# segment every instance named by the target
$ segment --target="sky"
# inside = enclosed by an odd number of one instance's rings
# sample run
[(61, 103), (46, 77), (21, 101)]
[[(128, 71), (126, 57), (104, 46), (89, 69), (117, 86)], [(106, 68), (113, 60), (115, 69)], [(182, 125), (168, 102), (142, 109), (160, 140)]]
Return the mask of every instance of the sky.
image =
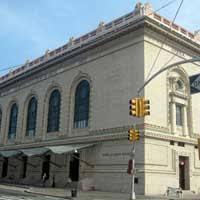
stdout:
[[(52, 50), (67, 43), (70, 37), (78, 37), (96, 28), (101, 21), (108, 22), (113, 20), (134, 10), (135, 5), (139, 1), (131, 0), (0, 0), (0, 75), (4, 74), (9, 71), (4, 70), (4, 69), (20, 65), (26, 62), (27, 59), (32, 60), (44, 54), (47, 49)], [(200, 11), (199, 13), (200, 4), (200, 0), (184, 0), (175, 22), (190, 31), (194, 31), (200, 29)], [(160, 14), (172, 20), (180, 4), (181, 0), (174, 0), (174, 2), (165, 8), (159, 11)], [(172, 0), (142, 0), (139, 2), (144, 3), (148, 2), (152, 4), (155, 11)]]

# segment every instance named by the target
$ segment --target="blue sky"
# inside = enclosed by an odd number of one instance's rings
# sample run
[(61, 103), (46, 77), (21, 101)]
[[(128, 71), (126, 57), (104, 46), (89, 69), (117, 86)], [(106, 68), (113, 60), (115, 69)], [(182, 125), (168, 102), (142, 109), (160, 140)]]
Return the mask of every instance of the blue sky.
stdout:
[[(0, 70), (6, 68), (24, 63), (27, 59), (31, 60), (40, 56), (44, 53), (47, 48), (51, 50), (68, 42), (69, 38), (72, 36), (77, 37), (86, 33), (96, 28), (100, 21), (108, 22), (125, 14), (132, 11), (138, 1), (132, 0), (0, 0), (0, 53), (1, 57), (0, 62)], [(192, 31), (200, 29), (200, 14), (199, 12), (200, 4), (199, 0), (188, 1), (190, 0), (185, 0), (178, 15), (175, 22), (189, 30)], [(182, 0), (176, 0), (174, 3), (158, 12), (162, 15), (172, 20), (181, 1)], [(159, 8), (171, 0), (149, 0), (155, 10)], [(144, 3), (148, 1), (141, 0), (140, 2)]]

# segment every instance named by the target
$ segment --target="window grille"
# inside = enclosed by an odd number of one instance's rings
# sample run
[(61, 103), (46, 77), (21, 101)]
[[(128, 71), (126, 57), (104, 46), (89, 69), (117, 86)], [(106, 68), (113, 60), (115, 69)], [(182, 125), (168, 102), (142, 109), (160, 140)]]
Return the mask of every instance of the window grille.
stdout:
[(14, 103), (11, 108), (10, 115), (9, 129), (8, 134), (8, 138), (10, 139), (14, 139), (16, 137), (17, 121), (18, 111), (18, 107), (16, 103)]
[(57, 89), (55, 90), (51, 93), (51, 95), (49, 101), (48, 119), (47, 132), (52, 132), (59, 131), (60, 112), (60, 104), (61, 98), (60, 93)]
[(37, 101), (35, 97), (34, 98), (33, 96), (29, 102), (28, 106), (27, 119), (26, 134), (28, 136), (33, 136), (35, 135), (36, 127), (37, 111)]
[(88, 81), (84, 80), (78, 84), (78, 85), (75, 92), (75, 101), (74, 118), (74, 128), (84, 128), (88, 127), (89, 109), (89, 105), (90, 87)]

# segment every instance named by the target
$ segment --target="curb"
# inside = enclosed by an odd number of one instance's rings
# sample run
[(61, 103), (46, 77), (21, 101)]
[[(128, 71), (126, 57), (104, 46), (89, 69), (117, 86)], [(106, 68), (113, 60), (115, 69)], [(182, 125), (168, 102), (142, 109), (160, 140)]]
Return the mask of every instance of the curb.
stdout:
[(67, 199), (73, 200), (73, 198), (72, 197), (64, 196), (59, 196), (48, 194), (36, 192), (25, 190), (23, 191), (26, 193), (38, 195), (48, 196), (53, 197)]

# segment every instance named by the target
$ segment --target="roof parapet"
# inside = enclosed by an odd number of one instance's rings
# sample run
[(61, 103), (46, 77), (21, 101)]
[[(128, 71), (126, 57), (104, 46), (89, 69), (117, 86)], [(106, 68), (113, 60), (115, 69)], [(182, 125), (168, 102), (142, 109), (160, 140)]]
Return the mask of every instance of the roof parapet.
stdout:
[(200, 42), (200, 32), (199, 34), (200, 30), (196, 30), (194, 33), (194, 39), (199, 42)]
[(151, 4), (149, 3), (145, 3), (143, 6), (143, 4), (139, 2), (140, 3), (137, 3), (133, 12), (135, 15), (141, 15), (139, 16), (146, 15), (151, 15), (153, 13), (153, 9)]
[(68, 43), (67, 43), (60, 47), (51, 51), (50, 50), (46, 50), (44, 54), (42, 56), (31, 61), (26, 61), (25, 64), (1, 77), (0, 78), (0, 84), (3, 82), (8, 80), (24, 72), (44, 63), (62, 55), (72, 50), (82, 46), (84, 44), (86, 44), (99, 37), (112, 31), (124, 26), (124, 25), (134, 21), (141, 17), (146, 16), (147, 16), (159, 22), (166, 26), (172, 30), (177, 32), (194, 41), (200, 43), (200, 34), (196, 33), (194, 34), (188, 31), (182, 27), (165, 18), (154, 12), (154, 11), (151, 4), (149, 3), (141, 4), (143, 3), (138, 3), (135, 5), (135, 9), (131, 12), (127, 14), (108, 23), (100, 22), (97, 28), (94, 30), (80, 37), (75, 39), (76, 38), (70, 37)]

